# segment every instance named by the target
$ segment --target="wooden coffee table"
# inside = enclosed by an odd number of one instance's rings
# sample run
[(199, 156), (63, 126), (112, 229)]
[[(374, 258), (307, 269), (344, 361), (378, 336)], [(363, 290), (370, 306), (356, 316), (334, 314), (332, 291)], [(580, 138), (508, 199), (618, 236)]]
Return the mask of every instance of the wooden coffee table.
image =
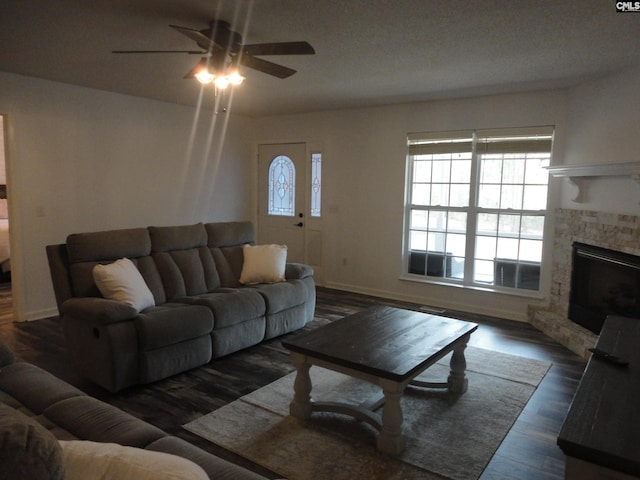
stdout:
[[(383, 306), (376, 306), (281, 342), (289, 350), (297, 371), (294, 387), (294, 397), (290, 405), (290, 415), (302, 419), (308, 419), (314, 411), (327, 411), (350, 415), (371, 425), (379, 431), (377, 442), (378, 450), (397, 456), (403, 451), (405, 444), (402, 428), (403, 417), (400, 400), (407, 385), (435, 388), (446, 388), (451, 392), (460, 394), (467, 390), (468, 382), (465, 376), (466, 363), (464, 352), (471, 334), (477, 329), (477, 324), (413, 311)], [(380, 386), (382, 390), (380, 395), (359, 405), (334, 402), (316, 402), (311, 399), (312, 386), (309, 371), (312, 364), (365, 380)], [(450, 364), (450, 374), (445, 382), (424, 382), (413, 379), (450, 352), (453, 352)], [(383, 405), (382, 415), (373, 412)]]

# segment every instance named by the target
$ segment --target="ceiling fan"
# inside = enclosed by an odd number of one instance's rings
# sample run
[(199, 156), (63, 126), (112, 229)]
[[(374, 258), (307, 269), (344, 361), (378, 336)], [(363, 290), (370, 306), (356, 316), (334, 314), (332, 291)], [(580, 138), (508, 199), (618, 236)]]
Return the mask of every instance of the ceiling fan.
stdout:
[(295, 74), (296, 70), (259, 58), (259, 56), (282, 55), (308, 55), (315, 54), (313, 47), (305, 41), (247, 44), (242, 44), (242, 35), (232, 30), (228, 22), (213, 19), (207, 29), (199, 30), (173, 25), (168, 26), (194, 41), (201, 50), (116, 50), (112, 53), (183, 53), (204, 55), (200, 62), (186, 74), (184, 78), (196, 78), (200, 72), (212, 70), (221, 74), (231, 68), (236, 68), (240, 65), (283, 79)]

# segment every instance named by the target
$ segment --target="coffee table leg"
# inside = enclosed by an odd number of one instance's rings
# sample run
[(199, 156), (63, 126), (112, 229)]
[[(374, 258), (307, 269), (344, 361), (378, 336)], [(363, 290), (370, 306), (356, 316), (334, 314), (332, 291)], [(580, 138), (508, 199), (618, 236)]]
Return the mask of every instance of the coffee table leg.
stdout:
[(310, 418), (312, 411), (312, 406), (310, 394), (312, 387), (309, 371), (311, 365), (306, 362), (305, 356), (292, 352), (291, 355), (292, 360), (297, 369), (297, 373), (294, 383), (294, 397), (290, 404), (290, 414), (296, 418), (305, 419)]
[(448, 378), (448, 388), (451, 393), (463, 393), (467, 391), (468, 385), (468, 380), (465, 375), (466, 365), (466, 361), (464, 353), (469, 339), (468, 336), (463, 343), (454, 349), (452, 355), (450, 363), (450, 374)]
[(385, 402), (382, 414), (382, 426), (377, 441), (377, 448), (381, 451), (393, 455), (398, 455), (405, 449), (405, 439), (402, 433), (402, 428), (403, 416), (400, 401), (404, 389), (396, 383), (383, 380), (379, 382), (384, 392)]

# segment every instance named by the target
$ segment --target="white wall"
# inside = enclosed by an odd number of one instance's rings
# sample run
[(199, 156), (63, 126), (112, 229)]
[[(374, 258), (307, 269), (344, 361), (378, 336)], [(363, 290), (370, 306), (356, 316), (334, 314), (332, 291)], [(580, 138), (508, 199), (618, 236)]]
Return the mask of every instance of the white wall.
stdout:
[(301, 141), (324, 144), (323, 168), (324, 254), (327, 285), (349, 290), (416, 301), (429, 305), (463, 309), (522, 320), (526, 319), (527, 305), (533, 301), (528, 298), (430, 285), (400, 280), (401, 266), (406, 147), (406, 137), (408, 132), (542, 125), (557, 125), (560, 134), (564, 127), (566, 91), (550, 91), (525, 94), (507, 95), (384, 107), (272, 117), (256, 120), (253, 135), (254, 143)]
[(212, 112), (204, 112), (195, 123), (196, 109), (78, 87), (0, 72), (0, 114), (5, 114), (8, 121), (8, 161), (11, 215), (13, 287), (18, 319), (33, 319), (57, 313), (44, 249), (47, 244), (63, 242), (69, 233), (153, 225), (174, 225), (208, 221), (252, 219), (255, 209), (254, 166), (251, 162), (251, 145), (244, 141), (245, 119), (234, 117), (225, 130), (225, 115), (217, 117), (211, 141), (208, 141), (212, 123)]
[[(55, 313), (44, 245), (64, 241), (67, 233), (154, 224), (182, 224), (200, 221), (255, 219), (256, 181), (255, 147), (261, 143), (300, 141), (324, 145), (324, 254), (327, 283), (331, 286), (451, 308), (458, 308), (522, 320), (532, 299), (474, 291), (463, 291), (399, 280), (402, 239), (406, 136), (407, 132), (554, 124), (558, 127), (553, 161), (559, 164), (613, 163), (639, 160), (640, 138), (636, 131), (640, 121), (639, 68), (589, 82), (568, 91), (552, 91), (272, 117), (253, 120), (232, 116), (223, 145), (220, 141), (223, 123), (219, 116), (209, 148), (210, 112), (198, 119), (192, 150), (189, 146), (196, 109), (50, 82), (11, 74), (0, 73), (0, 113), (8, 115), (8, 163), (11, 204), (14, 281), (19, 319), (32, 319)], [(561, 199), (551, 206), (637, 214), (640, 186), (631, 179), (594, 179), (584, 204), (570, 202), (575, 189), (563, 181), (554, 180), (554, 188), (562, 185)]]
[[(426, 103), (265, 118), (257, 121), (253, 141), (257, 143), (301, 141), (325, 144), (324, 188), (325, 264), (327, 285), (349, 290), (415, 301), (431, 305), (467, 310), (522, 320), (527, 319), (527, 306), (545, 303), (548, 292), (545, 284), (545, 297), (539, 300), (475, 291), (459, 291), (451, 288), (420, 284), (399, 280), (401, 263), (406, 134), (410, 132), (556, 124), (556, 140), (554, 146), (554, 165), (640, 162), (640, 88), (640, 67), (587, 82), (568, 90), (430, 102)], [(584, 209), (616, 213), (638, 214), (640, 198), (640, 183), (628, 177), (600, 177), (586, 180), (586, 202), (578, 204), (572, 201), (577, 189), (564, 179), (551, 179), (551, 212), (556, 207)], [(553, 216), (549, 216), (549, 226), (553, 227)]]
[[(571, 90), (568, 99), (568, 107), (565, 164), (570, 165), (597, 165), (615, 163), (640, 162), (640, 72), (640, 66), (612, 75), (587, 82)], [(585, 201), (579, 204), (572, 201), (578, 189), (566, 182), (563, 187), (562, 204), (564, 208), (580, 209), (637, 215), (640, 210), (640, 183), (629, 177), (600, 177), (586, 179), (584, 190), (585, 194)]]

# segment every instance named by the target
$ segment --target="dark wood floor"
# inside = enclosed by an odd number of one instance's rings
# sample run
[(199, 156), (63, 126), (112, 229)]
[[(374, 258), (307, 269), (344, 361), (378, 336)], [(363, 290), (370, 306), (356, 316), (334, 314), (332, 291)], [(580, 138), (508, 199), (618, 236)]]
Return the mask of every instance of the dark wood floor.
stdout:
[[(34, 363), (98, 398), (219, 455), (245, 465), (275, 479), (275, 475), (183, 430), (181, 425), (222, 406), (293, 371), (287, 352), (276, 339), (214, 361), (205, 366), (148, 386), (131, 388), (116, 394), (109, 393), (77, 376), (67, 356), (59, 319), (55, 317), (26, 323), (0, 322), (0, 338), (11, 346), (19, 358)], [(586, 363), (529, 324), (448, 311), (444, 315), (478, 322), (480, 326), (471, 338), (470, 345), (532, 358), (551, 361), (553, 365), (496, 453), (482, 476), (482, 480), (513, 479), (562, 479), (564, 474), (564, 456), (556, 445), (556, 438)], [(411, 308), (420, 307), (414, 304), (319, 288), (315, 320), (305, 328), (310, 329), (359, 311), (373, 304), (383, 304)], [(0, 318), (5, 318), (1, 310), (8, 308), (6, 302), (0, 305)]]

